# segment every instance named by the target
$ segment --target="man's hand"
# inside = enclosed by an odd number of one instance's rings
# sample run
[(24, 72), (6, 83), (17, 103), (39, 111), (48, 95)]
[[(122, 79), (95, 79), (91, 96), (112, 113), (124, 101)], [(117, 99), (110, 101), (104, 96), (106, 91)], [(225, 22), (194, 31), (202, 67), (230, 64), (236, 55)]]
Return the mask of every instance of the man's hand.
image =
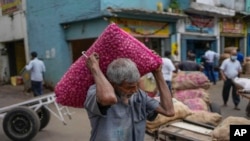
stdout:
[(92, 71), (96, 69), (97, 68), (99, 68), (99, 55), (96, 53), (94, 53), (90, 55), (87, 59), (86, 63), (89, 70)]

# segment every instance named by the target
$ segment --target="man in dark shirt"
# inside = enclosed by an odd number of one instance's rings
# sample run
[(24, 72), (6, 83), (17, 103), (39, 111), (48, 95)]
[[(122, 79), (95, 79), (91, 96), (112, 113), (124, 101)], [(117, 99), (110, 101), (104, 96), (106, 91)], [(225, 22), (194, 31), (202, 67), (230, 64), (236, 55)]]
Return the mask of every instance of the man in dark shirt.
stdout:
[(179, 69), (183, 71), (202, 71), (203, 69), (203, 67), (195, 62), (195, 54), (192, 53), (188, 55), (188, 60), (181, 62), (178, 66)]

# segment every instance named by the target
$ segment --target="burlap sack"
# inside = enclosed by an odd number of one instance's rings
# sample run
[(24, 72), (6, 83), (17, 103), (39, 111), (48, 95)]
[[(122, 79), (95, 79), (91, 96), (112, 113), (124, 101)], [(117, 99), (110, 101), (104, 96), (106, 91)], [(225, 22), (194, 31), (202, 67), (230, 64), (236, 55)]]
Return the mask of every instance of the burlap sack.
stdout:
[(245, 62), (249, 62), (250, 61), (250, 57), (246, 57), (245, 60)]
[(176, 76), (172, 78), (172, 88), (176, 90), (180, 90), (193, 89), (200, 88), (207, 89), (209, 88), (211, 84), (209, 80), (205, 74), (201, 72), (197, 71), (180, 71), (182, 72), (178, 72)]
[(244, 66), (245, 74), (250, 74), (250, 61), (246, 62)]
[(216, 126), (221, 122), (222, 118), (222, 116), (221, 115), (217, 113), (213, 113), (208, 111), (193, 111), (191, 115), (187, 116), (185, 119), (191, 121), (198, 122), (206, 124), (210, 124), (211, 125)]
[(197, 98), (201, 98), (207, 103), (211, 102), (210, 101), (209, 98), (209, 94), (205, 89), (201, 88), (196, 88), (198, 89), (194, 89), (178, 90), (174, 91), (174, 95), (176, 99), (182, 102), (183, 102), (187, 99)]
[(174, 98), (173, 97), (173, 101), (175, 113), (176, 114), (172, 117), (168, 117), (161, 114), (158, 114), (158, 115), (155, 120), (151, 121), (147, 121), (146, 127), (148, 131), (152, 132), (156, 130), (161, 126), (168, 123), (168, 122), (179, 119), (183, 119), (187, 116), (191, 114), (191, 110), (185, 105), (181, 102), (177, 100)]
[(185, 102), (182, 102), (190, 108), (190, 109), (195, 111), (198, 110), (204, 111), (208, 111), (208, 104), (201, 98), (194, 98), (192, 99), (187, 99), (183, 101)]
[(237, 50), (237, 47), (225, 47), (224, 49), (224, 53), (229, 53), (230, 54), (232, 50)]
[(225, 119), (213, 130), (212, 135), (213, 140), (222, 141), (229, 141), (230, 136), (229, 132), (230, 134), (230, 125), (243, 125), (250, 124), (250, 120), (245, 119), (247, 118), (240, 117), (236, 117), (230, 116)]
[(220, 64), (226, 59), (230, 57), (230, 54), (228, 53), (222, 53), (220, 56), (219, 60), (219, 64)]

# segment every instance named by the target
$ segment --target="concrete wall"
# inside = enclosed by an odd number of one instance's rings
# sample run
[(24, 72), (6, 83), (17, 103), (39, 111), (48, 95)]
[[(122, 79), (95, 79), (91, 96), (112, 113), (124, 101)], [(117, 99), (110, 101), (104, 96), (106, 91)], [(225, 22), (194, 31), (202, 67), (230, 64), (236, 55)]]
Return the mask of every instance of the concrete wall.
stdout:
[[(26, 4), (26, 0), (22, 0), (21, 7), (22, 7), (20, 11), (17, 11), (10, 15), (2, 15), (2, 10), (0, 6), (0, 50), (4, 48), (5, 48), (5, 42), (12, 42), (18, 40), (23, 40), (25, 45), (27, 45), (26, 42), (27, 44), (26, 32), (27, 34), (26, 25), (26, 19), (25, 14)], [(9, 72), (10, 72), (8, 56), (7, 54), (0, 54), (0, 82), (3, 83), (7, 82), (9, 80), (10, 76)], [(29, 55), (24, 55), (26, 59), (27, 61), (29, 57)], [(28, 46), (25, 46), (25, 51), (28, 52)]]
[(21, 11), (17, 11), (15, 12), (11, 15), (2, 15), (2, 10), (0, 6), (0, 32), (0, 42), (6, 42), (15, 40), (19, 40), (24, 39), (26, 30), (25, 29), (26, 26), (23, 21), (25, 20), (24, 12), (23, 12), (25, 9), (26, 8), (25, 5), (26, 0), (22, 0), (22, 9)]

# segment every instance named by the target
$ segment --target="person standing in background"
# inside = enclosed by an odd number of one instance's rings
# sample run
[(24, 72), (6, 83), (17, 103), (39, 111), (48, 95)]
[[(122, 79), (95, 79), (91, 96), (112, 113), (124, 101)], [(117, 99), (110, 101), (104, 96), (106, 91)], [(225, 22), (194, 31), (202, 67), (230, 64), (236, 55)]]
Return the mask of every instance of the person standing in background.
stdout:
[(219, 54), (209, 49), (211, 48), (208, 46), (206, 46), (206, 50), (204, 56), (205, 60), (204, 61), (204, 67), (209, 79), (211, 80), (209, 81), (212, 81), (214, 85), (216, 84), (216, 80), (214, 72), (214, 62), (217, 61), (215, 60), (219, 58)]
[(244, 56), (242, 52), (241, 54), (239, 47), (237, 50), (237, 59), (240, 63), (242, 66), (244, 62)]
[(38, 96), (42, 95), (43, 91), (43, 85), (42, 87), (43, 79), (43, 74), (46, 70), (45, 66), (43, 61), (37, 58), (37, 53), (35, 52), (31, 52), (31, 60), (28, 64), (28, 65), (25, 66), (25, 68), (28, 72), (29, 70), (31, 74), (31, 88), (33, 92), (34, 96)]
[(171, 85), (172, 77), (173, 73), (176, 69), (174, 65), (170, 59), (168, 58), (167, 58), (171, 53), (169, 51), (165, 51), (165, 57), (161, 59), (163, 60), (162, 71), (164, 79), (166, 82), (168, 86), (172, 96), (173, 96), (172, 93), (172, 83)]
[(235, 106), (234, 109), (236, 110), (240, 110), (238, 107), (238, 105), (240, 101), (240, 97), (236, 92), (236, 87), (234, 83), (233, 82), (234, 78), (235, 78), (239, 75), (242, 70), (242, 68), (239, 61), (237, 59), (237, 52), (236, 50), (232, 50), (230, 56), (230, 58), (224, 60), (221, 65), (220, 68), (221, 72), (222, 80), (224, 80), (223, 90), (222, 91), (222, 95), (224, 103), (224, 106), (227, 106), (227, 100), (228, 102), (229, 93), (232, 86), (232, 98)]

